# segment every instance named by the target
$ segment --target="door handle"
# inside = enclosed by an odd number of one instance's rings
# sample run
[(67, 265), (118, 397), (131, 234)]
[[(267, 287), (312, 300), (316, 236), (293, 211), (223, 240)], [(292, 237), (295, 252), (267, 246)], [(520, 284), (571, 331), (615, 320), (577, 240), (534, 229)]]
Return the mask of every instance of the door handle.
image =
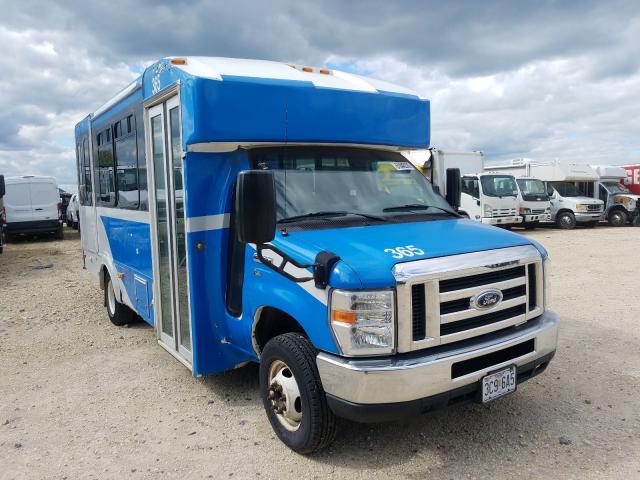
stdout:
[(41, 211), (44, 209), (42, 208), (35, 208), (36, 211)]

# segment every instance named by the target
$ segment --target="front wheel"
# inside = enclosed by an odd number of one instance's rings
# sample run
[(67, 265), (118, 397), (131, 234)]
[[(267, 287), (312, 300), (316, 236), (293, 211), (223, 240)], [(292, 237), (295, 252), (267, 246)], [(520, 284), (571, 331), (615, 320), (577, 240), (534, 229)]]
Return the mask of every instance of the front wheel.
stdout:
[(559, 213), (556, 219), (556, 222), (559, 228), (564, 229), (573, 229), (576, 225), (576, 220), (574, 214), (571, 212), (565, 212), (567, 211)]
[(608, 221), (611, 226), (618, 227), (625, 225), (627, 222), (627, 216), (625, 212), (621, 210), (614, 210), (609, 214)]
[(328, 406), (316, 364), (316, 351), (307, 338), (298, 333), (287, 333), (273, 338), (266, 345), (261, 355), (260, 374), (260, 390), (267, 416), (276, 434), (285, 445), (299, 453), (311, 453), (327, 446), (333, 441), (336, 429), (335, 416)]

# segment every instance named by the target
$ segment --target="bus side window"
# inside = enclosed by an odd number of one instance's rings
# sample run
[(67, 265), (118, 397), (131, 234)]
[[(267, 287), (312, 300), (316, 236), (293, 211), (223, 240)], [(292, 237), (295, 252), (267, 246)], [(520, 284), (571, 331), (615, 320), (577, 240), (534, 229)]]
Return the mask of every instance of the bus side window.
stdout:
[(86, 206), (90, 206), (93, 204), (92, 191), (91, 168), (88, 144), (88, 138), (84, 137), (82, 140), (82, 147), (80, 151), (80, 143), (79, 145), (78, 174), (79, 194), (78, 196), (80, 205)]
[(115, 199), (114, 158), (113, 149), (113, 145), (111, 133), (111, 126), (101, 132), (97, 136), (97, 166), (96, 170), (97, 174), (97, 203), (106, 206), (115, 206)]
[(115, 155), (117, 204), (119, 208), (132, 209), (137, 209), (140, 203), (140, 199), (138, 183), (139, 174), (138, 169), (137, 140), (135, 130), (130, 129), (131, 115), (117, 122), (114, 126), (114, 135)]

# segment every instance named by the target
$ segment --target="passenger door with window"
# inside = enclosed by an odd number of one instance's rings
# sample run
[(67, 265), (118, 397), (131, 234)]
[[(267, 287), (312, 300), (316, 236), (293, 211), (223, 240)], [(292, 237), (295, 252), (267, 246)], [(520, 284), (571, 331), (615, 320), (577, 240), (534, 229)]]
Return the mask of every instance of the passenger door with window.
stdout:
[(180, 112), (178, 97), (174, 97), (149, 109), (147, 118), (150, 143), (151, 172), (149, 188), (153, 193), (152, 239), (154, 268), (154, 311), (155, 321), (159, 331), (160, 344), (185, 364), (191, 367), (192, 360), (190, 302), (188, 284), (188, 262), (186, 248), (185, 220)]

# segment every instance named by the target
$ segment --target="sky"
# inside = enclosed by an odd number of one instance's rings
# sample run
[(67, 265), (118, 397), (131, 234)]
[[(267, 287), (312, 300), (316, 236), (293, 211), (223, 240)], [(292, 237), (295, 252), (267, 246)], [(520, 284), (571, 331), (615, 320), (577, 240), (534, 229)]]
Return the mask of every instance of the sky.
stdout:
[(223, 1), (62, 1), (0, 0), (0, 101), (0, 173), (7, 175), (39, 174), (55, 176), (61, 185), (75, 182), (74, 125), (138, 76), (145, 66), (167, 55), (200, 55), (255, 58), (342, 69), (408, 86), (431, 100), (432, 145), (443, 149), (482, 150), (489, 162), (525, 157), (595, 164), (640, 164), (640, 4), (636, 1), (450, 1), (278, 1), (245, 0)]

